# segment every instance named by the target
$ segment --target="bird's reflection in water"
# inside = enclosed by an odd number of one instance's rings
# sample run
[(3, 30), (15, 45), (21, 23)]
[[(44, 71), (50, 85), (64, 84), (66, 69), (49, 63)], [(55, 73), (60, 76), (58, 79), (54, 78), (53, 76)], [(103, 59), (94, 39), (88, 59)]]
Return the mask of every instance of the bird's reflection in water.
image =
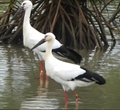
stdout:
[(38, 88), (38, 92), (37, 90), (38, 96), (34, 96), (33, 98), (28, 98), (24, 101), (23, 101), (21, 105), (21, 109), (19, 110), (33, 109), (31, 110), (35, 109), (33, 110), (38, 109), (57, 109), (59, 107), (58, 100), (59, 99), (53, 98), (49, 98), (47, 95), (48, 93), (48, 82), (46, 82), (47, 84), (46, 84), (44, 88), (43, 85), (44, 84), (43, 81), (45, 80), (40, 80), (40, 86)]
[[(40, 81), (40, 85), (38, 87), (37, 92), (37, 96), (33, 96), (32, 98), (27, 98), (21, 103), (21, 107), (20, 110), (25, 110), (32, 109), (30, 110), (41, 109), (62, 109), (60, 108), (66, 109), (70, 109), (72, 108), (76, 110), (79, 109), (79, 105), (81, 102), (76, 103), (76, 102), (72, 100), (71, 99), (68, 103), (64, 102), (64, 96), (62, 99), (61, 96), (60, 97), (59, 92), (60, 91), (60, 92), (64, 92), (62, 91), (62, 87), (61, 86), (61, 91), (60, 90), (59, 91), (51, 91), (49, 93), (48, 86), (50, 85), (48, 81), (48, 80), (44, 80), (46, 75), (45, 74), (43, 80), (38, 80)], [(49, 78), (50, 81), (51, 79)]]
[(75, 102), (70, 101), (69, 102), (65, 102), (64, 104), (64, 108), (62, 109), (72, 109), (77, 110), (81, 108), (79, 107), (82, 102), (78, 101), (80, 102), (73, 101)]

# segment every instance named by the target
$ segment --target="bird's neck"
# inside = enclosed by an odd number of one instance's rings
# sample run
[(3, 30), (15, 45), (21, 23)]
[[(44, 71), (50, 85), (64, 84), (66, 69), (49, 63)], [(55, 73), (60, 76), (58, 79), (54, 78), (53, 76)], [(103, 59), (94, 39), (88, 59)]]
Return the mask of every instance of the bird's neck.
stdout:
[(47, 46), (45, 56), (46, 61), (48, 59), (46, 58), (53, 57), (52, 50), (53, 41), (51, 42), (47, 42)]
[(28, 26), (32, 26), (30, 24), (30, 20), (31, 8), (28, 8), (25, 12), (23, 24), (23, 27)]

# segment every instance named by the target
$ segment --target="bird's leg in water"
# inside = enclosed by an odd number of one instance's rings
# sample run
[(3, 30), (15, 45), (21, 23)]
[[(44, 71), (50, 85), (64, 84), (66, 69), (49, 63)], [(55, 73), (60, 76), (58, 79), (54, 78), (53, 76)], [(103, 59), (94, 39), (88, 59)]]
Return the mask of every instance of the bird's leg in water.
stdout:
[(46, 78), (45, 87), (48, 88), (49, 80), (48, 81), (49, 78), (47, 74), (46, 73)]
[(68, 92), (66, 91), (64, 91), (65, 98), (65, 102), (68, 102)]
[(74, 92), (76, 99), (76, 103), (80, 100), (79, 96), (74, 89), (73, 93)]
[(64, 108), (67, 108), (68, 104), (68, 92), (66, 91), (64, 91), (65, 99), (65, 103)]
[[(43, 76), (45, 72), (44, 69), (43, 61), (40, 61), (40, 81), (42, 86), (43, 84)], [(45, 82), (46, 80), (45, 85), (46, 89), (48, 86), (48, 82), (49, 84), (48, 79), (48, 75), (46, 73), (46, 78)]]
[(40, 61), (40, 87), (44, 86), (43, 85), (43, 78), (44, 72), (43, 61)]
[(44, 74), (44, 70), (43, 61), (40, 61), (40, 80), (42, 78)]

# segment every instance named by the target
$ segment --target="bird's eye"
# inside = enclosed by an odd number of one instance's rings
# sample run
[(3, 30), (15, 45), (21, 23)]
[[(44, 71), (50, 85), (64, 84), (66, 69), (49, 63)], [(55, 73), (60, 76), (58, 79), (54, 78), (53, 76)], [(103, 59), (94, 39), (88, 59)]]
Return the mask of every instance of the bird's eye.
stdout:
[(46, 34), (44, 38), (48, 37), (47, 36)]
[(27, 3), (23, 3), (23, 7), (25, 4)]

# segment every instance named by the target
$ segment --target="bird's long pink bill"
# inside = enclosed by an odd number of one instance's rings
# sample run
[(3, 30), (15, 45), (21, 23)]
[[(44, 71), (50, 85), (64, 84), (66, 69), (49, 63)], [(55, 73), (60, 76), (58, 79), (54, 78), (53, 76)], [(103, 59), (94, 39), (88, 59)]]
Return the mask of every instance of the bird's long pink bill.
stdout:
[(36, 48), (40, 45), (44, 43), (45, 41), (46, 43), (45, 38), (42, 39), (42, 40), (38, 42), (35, 46), (30, 49), (30, 51), (31, 51)]
[(17, 15), (24, 11), (23, 7), (21, 5), (18, 10), (10, 21), (10, 22), (16, 19), (17, 19)]

